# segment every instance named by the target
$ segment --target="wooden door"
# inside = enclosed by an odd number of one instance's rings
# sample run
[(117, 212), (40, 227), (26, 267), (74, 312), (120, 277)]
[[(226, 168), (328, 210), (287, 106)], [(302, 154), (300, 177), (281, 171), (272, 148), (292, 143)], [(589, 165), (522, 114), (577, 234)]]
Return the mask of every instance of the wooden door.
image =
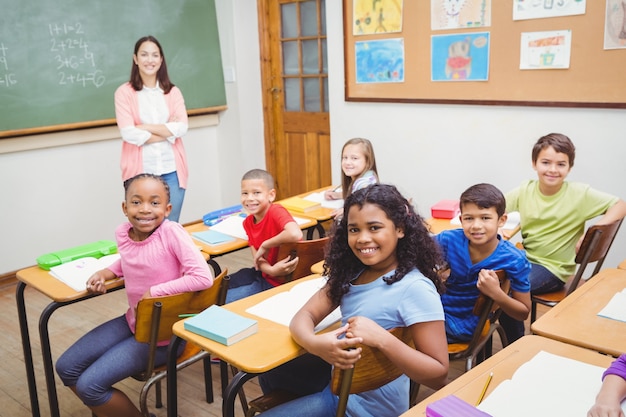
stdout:
[(278, 199), (302, 193), (331, 184), (330, 129), (329, 125), (325, 11), (325, 0), (258, 0), (262, 81), (265, 133), (266, 167), (275, 176)]

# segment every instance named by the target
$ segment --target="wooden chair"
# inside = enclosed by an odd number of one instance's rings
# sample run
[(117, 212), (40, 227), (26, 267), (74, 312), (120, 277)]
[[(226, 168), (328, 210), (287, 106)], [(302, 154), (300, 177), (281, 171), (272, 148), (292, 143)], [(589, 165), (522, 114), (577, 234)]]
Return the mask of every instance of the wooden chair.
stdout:
[(533, 295), (531, 297), (532, 304), (531, 309), (531, 323), (536, 320), (537, 310), (537, 304), (541, 304), (549, 307), (553, 307), (570, 294), (581, 284), (581, 279), (589, 263), (595, 262), (596, 265), (590, 277), (596, 275), (600, 270), (616, 235), (621, 225), (622, 221), (621, 219), (610, 224), (602, 225), (594, 225), (589, 228), (586, 233), (580, 248), (576, 256), (575, 261), (578, 266), (575, 274), (570, 278), (562, 289), (558, 291), (548, 293)]
[[(360, 358), (353, 368), (343, 370), (336, 368), (333, 371), (331, 382), (331, 389), (334, 394), (339, 396), (339, 402), (336, 414), (337, 417), (344, 417), (347, 405), (349, 394), (359, 393), (379, 388), (399, 377), (403, 372), (395, 366), (390, 359), (377, 349), (362, 344), (361, 360)], [(405, 327), (389, 330), (392, 334), (401, 340), (406, 344), (414, 348), (413, 340), (410, 330)]]
[(287, 282), (307, 276), (311, 274), (311, 267), (318, 262), (323, 260), (325, 255), (325, 248), (329, 238), (327, 237), (311, 240), (304, 240), (296, 242), (281, 244), (279, 250), (277, 259), (281, 260), (291, 255), (296, 256), (299, 258), (298, 264), (293, 272), (289, 276), (285, 277)]
[[(493, 333), (497, 332), (501, 340), (503, 349), (509, 344), (504, 330), (497, 320), (500, 314), (499, 306), (490, 298), (481, 293), (475, 303), (472, 313), (479, 317), (477, 325), (470, 341), (466, 343), (453, 343), (448, 345), (449, 360), (466, 359), (465, 370), (468, 371), (476, 364), (477, 359), (483, 359), (491, 355), (491, 345)], [(503, 270), (497, 270), (496, 273), (500, 281), (500, 285), (503, 291), (508, 294), (510, 287), (510, 282)]]
[[(166, 375), (166, 365), (154, 367), (154, 358), (158, 340), (171, 340), (173, 324), (181, 319), (178, 315), (199, 313), (213, 304), (224, 304), (228, 288), (227, 269), (223, 270), (215, 279), (212, 287), (201, 291), (184, 293), (170, 296), (145, 298), (140, 301), (137, 307), (137, 316), (135, 337), (137, 341), (150, 344), (150, 348), (147, 369), (133, 378), (145, 382), (140, 393), (140, 408), (143, 416), (148, 417), (147, 397), (150, 387), (156, 384), (156, 408), (162, 408), (161, 389), (161, 381)], [(177, 360), (177, 371), (186, 367), (202, 359), (204, 363), (206, 401), (213, 403), (213, 396), (210, 355), (191, 342), (187, 342), (183, 352)]]

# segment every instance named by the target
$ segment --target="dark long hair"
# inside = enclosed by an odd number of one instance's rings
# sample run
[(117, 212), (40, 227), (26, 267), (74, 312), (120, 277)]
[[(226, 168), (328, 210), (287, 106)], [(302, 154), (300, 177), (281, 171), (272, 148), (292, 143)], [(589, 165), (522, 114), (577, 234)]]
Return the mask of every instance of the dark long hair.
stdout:
[[(141, 38), (136, 42), (134, 49), (134, 56), (136, 56), (141, 45), (145, 42), (152, 42), (158, 47), (162, 60), (161, 66), (157, 72), (157, 79), (159, 86), (164, 92), (164, 94), (168, 94), (174, 85), (170, 80), (167, 69), (166, 61), (161, 44), (159, 42), (154, 36), (149, 35)], [(143, 87), (143, 82), (138, 67), (133, 60), (131, 67), (131, 73), (129, 82), (135, 91), (140, 91)]]
[(324, 273), (329, 277), (328, 284), (328, 296), (334, 304), (339, 305), (343, 296), (347, 293), (350, 283), (365, 266), (354, 254), (348, 244), (347, 222), (349, 209), (354, 206), (361, 208), (366, 204), (373, 204), (382, 209), (395, 226), (404, 230), (404, 237), (398, 240), (396, 251), (398, 265), (393, 275), (384, 279), (390, 285), (402, 279), (407, 273), (416, 268), (434, 283), (438, 291), (442, 292), (443, 286), (436, 270), (443, 262), (441, 251), (430, 235), (429, 231), (422, 217), (417, 214), (409, 201), (402, 196), (395, 186), (384, 184), (374, 184), (354, 192), (345, 201), (343, 215), (340, 221), (335, 223), (332, 230), (324, 266)]

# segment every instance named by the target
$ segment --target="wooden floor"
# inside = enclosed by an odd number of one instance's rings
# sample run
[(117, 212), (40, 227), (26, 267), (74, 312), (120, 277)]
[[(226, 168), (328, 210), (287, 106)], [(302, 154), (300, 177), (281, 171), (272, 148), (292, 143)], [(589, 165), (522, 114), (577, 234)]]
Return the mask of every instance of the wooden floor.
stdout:
[[(0, 417), (26, 417), (31, 415), (29, 398), (15, 300), (15, 285), (0, 289), (0, 331), (2, 335), (0, 345), (0, 398), (2, 398), (0, 409)], [(118, 291), (110, 294), (60, 308), (52, 316), (49, 323), (52, 352), (54, 360), (78, 338), (83, 334), (100, 323), (121, 314), (126, 309), (126, 300), (124, 291)], [(202, 369), (201, 363), (197, 363), (179, 373), (178, 402), (180, 416), (221, 416), (221, 400), (219, 378), (219, 366), (213, 364), (213, 373), (215, 400), (214, 404), (208, 404), (203, 400), (204, 393)], [(41, 416), (49, 416), (49, 410), (42, 364), (40, 344), (37, 327), (39, 314), (49, 302), (47, 298), (31, 288), (26, 288), (25, 295), (40, 406)], [(57, 388), (61, 417), (91, 417), (91, 412), (57, 379)], [(251, 264), (250, 251), (243, 250), (217, 259), (222, 267), (228, 267), (231, 272)], [(116, 386), (133, 399), (138, 399), (141, 383), (129, 378)], [(255, 378), (246, 384), (245, 391), (248, 401), (261, 394)], [(455, 378), (463, 372), (464, 361), (453, 361), (450, 367), (450, 377)], [(154, 409), (154, 392), (150, 392), (149, 407), (157, 417), (166, 417), (166, 408)], [(421, 387), (418, 400), (425, 398), (433, 392), (426, 387)], [(238, 417), (244, 415), (238, 402), (236, 410)], [(494, 352), (500, 349), (499, 341), (496, 337)], [(165, 383), (163, 394), (165, 403)]]

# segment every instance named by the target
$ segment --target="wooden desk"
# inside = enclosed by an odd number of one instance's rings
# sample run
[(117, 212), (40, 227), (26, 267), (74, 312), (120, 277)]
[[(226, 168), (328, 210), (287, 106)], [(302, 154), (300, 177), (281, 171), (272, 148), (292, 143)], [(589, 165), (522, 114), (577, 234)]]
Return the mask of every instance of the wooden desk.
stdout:
[(626, 323), (598, 316), (598, 312), (605, 307), (614, 294), (626, 288), (626, 270), (618, 269), (603, 269), (599, 273), (545, 313), (530, 326), (533, 333), (550, 338), (615, 356), (618, 356), (626, 351)]
[(173, 327), (174, 336), (168, 348), (167, 393), (167, 417), (177, 417), (177, 389), (176, 358), (175, 353), (183, 339), (195, 343), (206, 351), (239, 369), (239, 371), (230, 382), (223, 395), (222, 415), (233, 417), (235, 400), (240, 388), (250, 379), (260, 374), (275, 368), (305, 353), (304, 349), (297, 344), (292, 338), (288, 327), (260, 317), (249, 314), (244, 310), (280, 292), (287, 291), (303, 280), (318, 278), (319, 274), (300, 279), (225, 305), (223, 307), (244, 316), (253, 318), (258, 321), (258, 332), (230, 346), (223, 345), (184, 329), (184, 320), (175, 323)]
[(618, 269), (625, 269), (626, 271), (626, 258), (625, 260), (621, 262), (618, 266)]
[(323, 268), (324, 260), (323, 260), (316, 263), (311, 266), (311, 273), (313, 274), (317, 274), (322, 275), (323, 273)]
[[(445, 230), (451, 230), (461, 228), (461, 224), (452, 224), (449, 219), (444, 219), (434, 218), (430, 217), (432, 218), (426, 219), (426, 222), (430, 228), (431, 233), (438, 234)], [(504, 237), (507, 240), (514, 236), (520, 229), (519, 224), (516, 228), (512, 229), (503, 229)]]
[[(48, 323), (52, 313), (60, 307), (98, 296), (90, 293), (85, 290), (78, 292), (52, 276), (47, 271), (35, 266), (17, 272), (18, 283), (16, 289), (16, 298), (21, 337), (32, 413), (33, 417), (39, 417), (40, 413), (32, 355), (32, 351), (28, 326), (24, 294), (25, 286), (30, 286), (50, 298), (52, 302), (41, 312), (39, 319), (39, 330), (45, 377), (51, 416), (60, 417), (48, 328)], [(110, 292), (124, 288), (124, 279), (116, 279), (106, 283), (107, 292)]]
[[(543, 351), (605, 368), (609, 366), (614, 358), (586, 349), (534, 335), (529, 335), (521, 338), (462, 375), (400, 416), (409, 417), (425, 416), (426, 406), (432, 402), (452, 394), (471, 404), (475, 404), (480, 395), (489, 374), (493, 371), (493, 378), (486, 392), (486, 397), (503, 381), (511, 378), (516, 370), (522, 365), (534, 357), (538, 352)], [(555, 401), (560, 400), (555, 396)]]
[[(332, 214), (335, 210), (331, 208), (321, 207), (314, 210), (311, 210), (305, 213), (301, 213), (296, 211), (289, 211), (293, 216), (300, 217), (304, 217), (311, 218), (316, 220), (317, 224), (315, 228), (311, 228), (307, 230), (307, 239), (310, 240), (312, 239), (313, 230), (317, 229), (320, 237), (325, 237), (325, 231), (323, 227), (320, 223), (328, 221), (332, 219)], [(330, 189), (335, 188), (332, 186), (327, 186), (311, 191), (306, 192), (295, 196), (303, 198), (313, 193), (323, 192)], [(277, 205), (281, 203), (280, 199), (279, 201), (276, 201)]]

